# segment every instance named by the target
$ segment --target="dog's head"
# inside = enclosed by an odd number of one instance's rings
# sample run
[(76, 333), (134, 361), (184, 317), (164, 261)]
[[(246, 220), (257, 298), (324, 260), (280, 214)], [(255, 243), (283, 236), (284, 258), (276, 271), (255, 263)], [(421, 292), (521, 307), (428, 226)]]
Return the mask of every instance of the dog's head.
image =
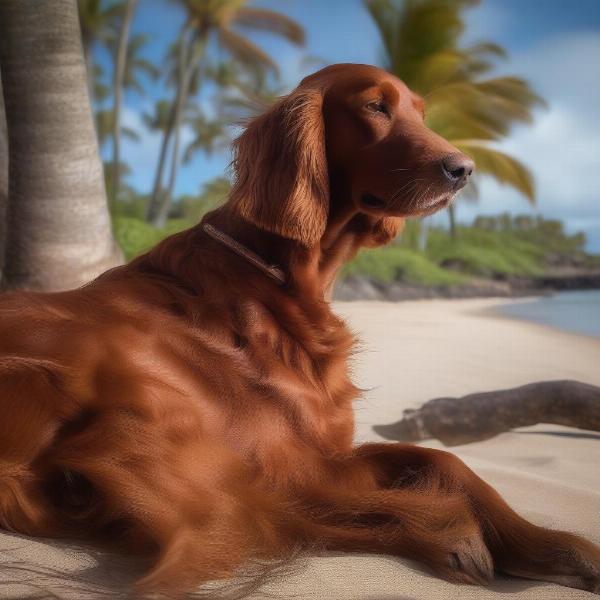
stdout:
[(473, 161), (424, 125), (424, 101), (408, 89), (403, 82), (381, 69), (366, 65), (342, 64), (328, 67), (304, 79), (292, 93), (281, 99), (265, 113), (251, 121), (234, 146), (235, 180), (232, 197), (243, 217), (261, 228), (309, 246), (316, 244), (325, 232), (328, 216), (334, 210), (370, 214), (380, 221), (380, 243), (387, 241), (397, 232), (404, 217), (430, 214), (448, 205), (456, 194), (466, 183), (473, 169)]

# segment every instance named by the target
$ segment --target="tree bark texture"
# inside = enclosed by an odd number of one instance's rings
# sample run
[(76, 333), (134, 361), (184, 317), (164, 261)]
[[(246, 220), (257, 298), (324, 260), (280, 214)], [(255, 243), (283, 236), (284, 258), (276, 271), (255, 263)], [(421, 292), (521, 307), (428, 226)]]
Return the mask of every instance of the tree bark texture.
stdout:
[(4, 288), (22, 288), (48, 291), (73, 288), (89, 281), (102, 272), (122, 262), (122, 253), (113, 238), (104, 185), (103, 170), (99, 155), (87, 85), (86, 69), (79, 26), (76, 0), (55, 0), (48, 2), (33, 0), (1, 0), (0, 5), (0, 54), (9, 143), (9, 194), (4, 276)]

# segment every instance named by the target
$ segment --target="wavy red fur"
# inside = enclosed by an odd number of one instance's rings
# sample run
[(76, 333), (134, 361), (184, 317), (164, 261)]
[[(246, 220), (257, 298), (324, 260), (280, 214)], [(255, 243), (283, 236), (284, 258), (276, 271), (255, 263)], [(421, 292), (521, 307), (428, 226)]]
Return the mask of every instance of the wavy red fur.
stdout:
[[(15, 291), (0, 298), (0, 526), (30, 535), (91, 538), (120, 544), (129, 551), (152, 556), (155, 564), (139, 583), (139, 589), (181, 592), (208, 580), (232, 577), (254, 559), (279, 559), (298, 547), (381, 552), (419, 559), (448, 580), (486, 584), (496, 570), (598, 591), (600, 576), (600, 550), (580, 537), (531, 525), (510, 509), (499, 495), (450, 453), (400, 444), (371, 444), (353, 447), (353, 403), (359, 392), (350, 380), (348, 363), (355, 339), (327, 302), (337, 270), (361, 248), (388, 243), (398, 232), (405, 217), (428, 213), (446, 205), (469, 174), (473, 164), (423, 125), (422, 101), (393, 76), (365, 65), (336, 65), (305, 79), (296, 90), (250, 124), (235, 144), (235, 181), (229, 201), (203, 219), (286, 272), (287, 282), (283, 287), (197, 227), (173, 236), (125, 266), (108, 272), (81, 289), (51, 294)], [(448, 156), (459, 175), (448, 177)]]

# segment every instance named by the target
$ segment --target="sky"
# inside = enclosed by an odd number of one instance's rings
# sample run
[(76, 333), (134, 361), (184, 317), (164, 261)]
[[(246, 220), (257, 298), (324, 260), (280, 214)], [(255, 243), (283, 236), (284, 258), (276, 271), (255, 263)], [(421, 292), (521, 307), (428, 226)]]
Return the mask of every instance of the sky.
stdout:
[[(459, 221), (470, 222), (476, 214), (496, 214), (501, 212), (541, 214), (545, 217), (561, 219), (569, 232), (586, 231), (589, 251), (600, 253), (600, 0), (483, 0), (479, 6), (466, 12), (465, 44), (489, 39), (504, 46), (510, 57), (498, 66), (498, 73), (522, 76), (546, 99), (547, 107), (536, 111), (534, 125), (518, 127), (497, 147), (514, 155), (531, 168), (536, 182), (536, 203), (533, 207), (517, 192), (485, 178), (480, 181), (480, 199), (477, 204), (458, 199), (457, 212)], [(300, 49), (266, 34), (256, 35), (252, 38), (276, 59), (280, 67), (282, 88), (291, 90), (305, 74), (323, 65), (338, 62), (379, 63), (380, 45), (378, 34), (360, 0), (255, 0), (250, 4), (280, 11), (297, 20), (307, 30), (306, 48)], [(140, 142), (124, 142), (123, 155), (133, 172), (127, 181), (142, 193), (151, 190), (160, 144), (160, 135), (145, 129), (140, 115), (145, 111), (151, 112), (155, 100), (172, 98), (173, 91), (162, 80), (155, 82), (145, 80), (146, 95), (141, 97), (132, 92), (126, 94), (123, 124), (138, 130)], [(166, 51), (176, 37), (184, 18), (178, 6), (165, 0), (140, 0), (132, 31), (150, 36), (144, 55), (159, 66), (164, 64)], [(199, 154), (180, 170), (175, 194), (198, 194), (205, 182), (225, 173), (229, 160), (228, 150), (222, 150), (211, 156)], [(192, 139), (191, 131), (183, 132), (184, 145)], [(446, 217), (438, 214), (433, 220), (444, 224)], [(99, 52), (100, 63), (109, 60)], [(109, 157), (110, 148), (104, 148), (104, 156)]]

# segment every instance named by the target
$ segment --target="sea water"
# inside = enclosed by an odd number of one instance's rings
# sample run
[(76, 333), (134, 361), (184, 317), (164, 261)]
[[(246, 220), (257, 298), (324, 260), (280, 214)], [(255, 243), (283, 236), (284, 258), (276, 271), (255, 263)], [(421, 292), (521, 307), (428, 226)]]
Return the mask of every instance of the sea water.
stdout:
[(536, 300), (503, 305), (498, 308), (499, 312), (507, 316), (518, 318), (562, 329), (571, 332), (600, 338), (600, 289), (591, 291), (574, 291), (557, 293), (551, 296), (540, 298)]

